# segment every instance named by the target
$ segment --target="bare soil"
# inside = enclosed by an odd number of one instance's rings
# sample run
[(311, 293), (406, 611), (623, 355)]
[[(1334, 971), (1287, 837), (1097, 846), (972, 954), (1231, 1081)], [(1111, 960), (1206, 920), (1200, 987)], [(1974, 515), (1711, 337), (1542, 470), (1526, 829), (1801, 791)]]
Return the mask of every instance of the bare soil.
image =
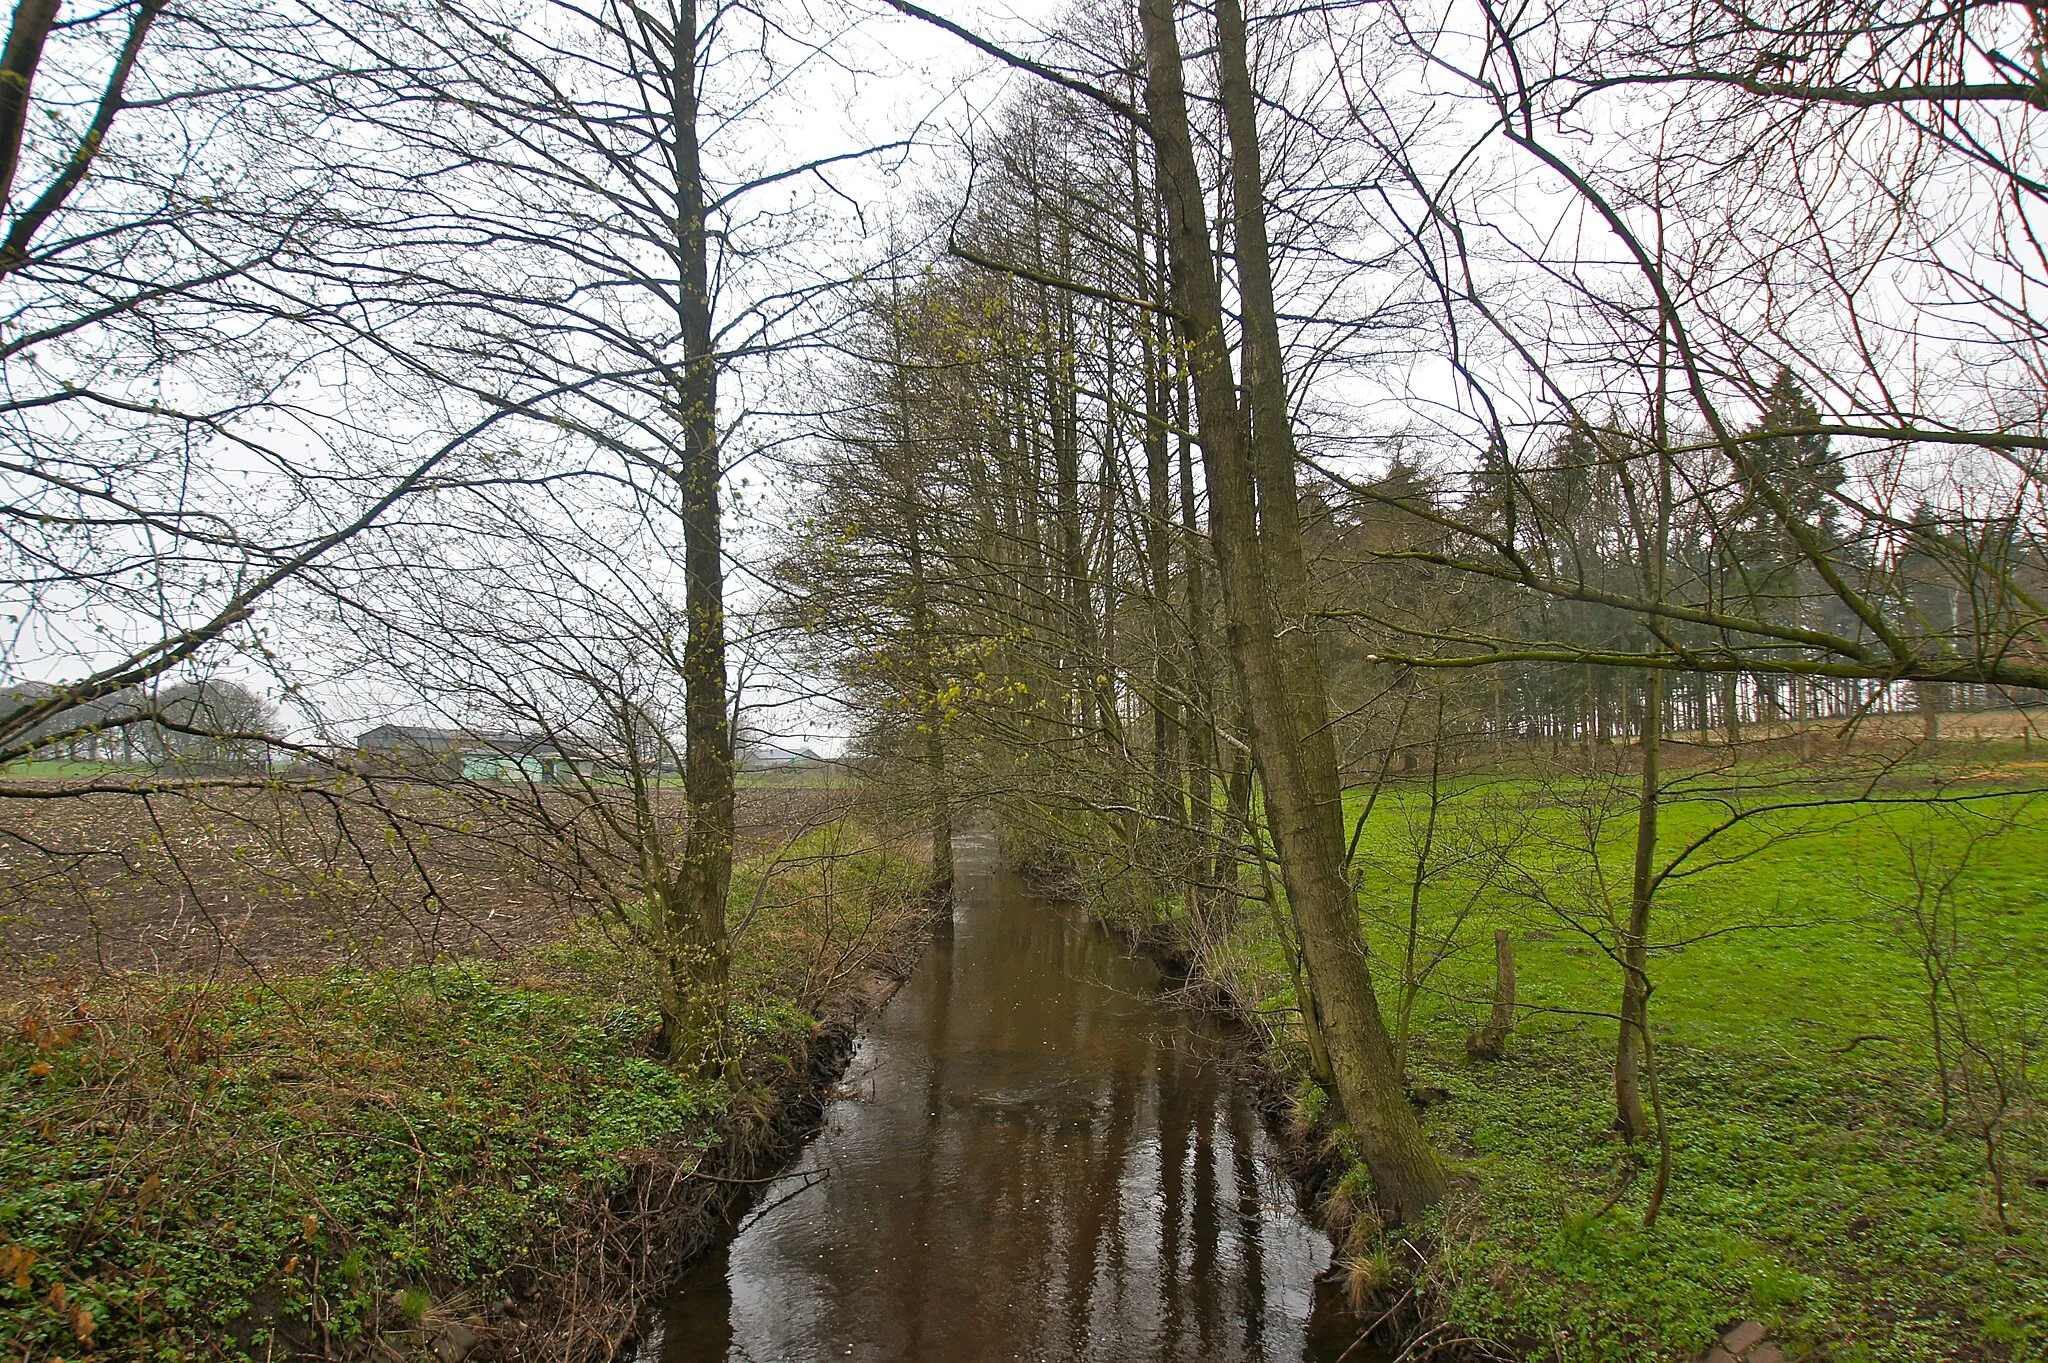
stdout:
[[(60, 990), (108, 974), (178, 975), (309, 970), (341, 964), (402, 967), (459, 957), (500, 957), (562, 934), (577, 903), (575, 880), (529, 820), (494, 819), (469, 798), (404, 784), (337, 790), (304, 785), (201, 789), (169, 794), (60, 794), (61, 784), (12, 781), (13, 798), (0, 798), (0, 992)], [(783, 788), (739, 791), (737, 851), (741, 857), (768, 847), (852, 798), (850, 791)]]

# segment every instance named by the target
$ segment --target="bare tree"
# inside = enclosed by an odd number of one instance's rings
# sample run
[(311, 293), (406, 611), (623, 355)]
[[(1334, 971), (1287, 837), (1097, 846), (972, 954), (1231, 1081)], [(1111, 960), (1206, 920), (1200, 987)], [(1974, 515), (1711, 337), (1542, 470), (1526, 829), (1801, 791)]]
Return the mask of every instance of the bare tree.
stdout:
[[(728, 673), (726, 475), (746, 454), (734, 428), (773, 388), (758, 362), (814, 343), (837, 319), (836, 289), (858, 268), (825, 252), (835, 221), (820, 205), (842, 193), (834, 178), (888, 150), (856, 138), (814, 157), (762, 164), (763, 131), (780, 115), (763, 93), (819, 94), (808, 75), (837, 69), (826, 39), (740, 8), (679, 1), (661, 6), (478, 6), (418, 13), (336, 15), (382, 77), (378, 97), (354, 112), (354, 155), (337, 170), (361, 196), (391, 206), (375, 226), (392, 291), (442, 322), (441, 343), (408, 351), (407, 364), (485, 406), (525, 414), (523, 468), (531, 478), (586, 474), (652, 502), (681, 526), (685, 847), (674, 866), (672, 936), (695, 936), (706, 998), (723, 996), (732, 856), (734, 781)], [(704, 1050), (679, 1033), (677, 1055)]]
[(2002, 1231), (2011, 1234), (2010, 1206), (2014, 1192), (2011, 1141), (2034, 1130), (2040, 1114), (2034, 1086), (2045, 1036), (2042, 1003), (2000, 949), (1986, 940), (1981, 914), (1972, 911), (1971, 900), (1986, 897), (1970, 885), (1970, 873), (1981, 852), (2022, 827), (2030, 804), (2025, 799), (1998, 806), (1935, 810), (1923, 826), (1910, 833), (1893, 830), (1904, 865), (1904, 900), (1897, 891), (1877, 896), (1891, 912), (1915, 954), (1925, 982), (1924, 994), (1942, 1125), (1968, 1132), (1981, 1146), (1995, 1217)]
[(261, 611), (353, 536), (394, 516), (410, 493), (477, 474), (468, 450), (504, 413), (445, 405), (394, 382), (387, 352), (405, 340), (405, 321), (370, 297), (344, 309), (336, 299), (363, 276), (359, 219), (326, 172), (324, 110), (363, 91), (363, 69), (334, 59), (323, 23), (260, 6), (192, 7), (147, 0), (60, 19), (57, 5), (31, 0), (15, 7), (0, 111), (0, 178), (10, 188), (0, 266), (5, 386), (0, 395), (0, 571), (12, 621), (0, 672), (48, 686), (0, 707), (0, 763), (56, 740), (59, 715), (83, 737), (162, 718), (106, 701), (227, 663), (261, 674), (273, 658)]

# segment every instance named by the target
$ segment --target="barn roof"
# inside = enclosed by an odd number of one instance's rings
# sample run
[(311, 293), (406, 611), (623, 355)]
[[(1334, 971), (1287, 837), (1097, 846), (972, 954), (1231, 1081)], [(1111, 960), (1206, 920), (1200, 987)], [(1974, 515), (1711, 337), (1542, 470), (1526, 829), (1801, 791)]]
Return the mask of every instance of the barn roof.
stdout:
[(544, 735), (500, 730), (471, 730), (394, 724), (379, 726), (359, 734), (355, 743), (359, 749), (397, 750), (402, 749), (472, 753), (485, 752), (508, 756), (564, 756), (556, 742)]

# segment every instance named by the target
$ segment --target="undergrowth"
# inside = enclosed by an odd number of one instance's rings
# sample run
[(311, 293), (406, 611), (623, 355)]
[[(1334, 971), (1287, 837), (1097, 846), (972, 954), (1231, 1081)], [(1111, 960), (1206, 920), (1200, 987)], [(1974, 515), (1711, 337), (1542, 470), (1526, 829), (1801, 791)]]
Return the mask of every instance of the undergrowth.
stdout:
[(834, 868), (841, 883), (823, 895), (815, 869), (797, 871), (779, 896), (751, 906), (765, 917), (756, 948), (742, 950), (732, 1020), (748, 1059), (736, 1089), (651, 1057), (658, 1019), (646, 963), (593, 929), (510, 961), (218, 982), (108, 981), (90, 992), (17, 1010), (0, 1042), (0, 1357), (28, 1359), (261, 1357), (304, 1351), (346, 1356), (365, 1340), (413, 1331), (432, 1318), (461, 1319), (499, 1297), (564, 1228), (564, 1218), (624, 1184), (649, 1151), (685, 1170), (718, 1138), (727, 1111), (792, 1062), (812, 1032), (821, 958), (846, 971), (850, 941), (866, 960), (903, 938), (918, 877), (900, 858), (875, 854)]

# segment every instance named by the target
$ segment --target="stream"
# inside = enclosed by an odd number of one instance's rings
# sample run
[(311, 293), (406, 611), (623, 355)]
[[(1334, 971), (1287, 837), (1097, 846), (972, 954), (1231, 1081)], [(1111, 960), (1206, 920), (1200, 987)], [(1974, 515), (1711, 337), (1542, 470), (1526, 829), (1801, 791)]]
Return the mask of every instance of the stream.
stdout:
[(733, 1236), (689, 1269), (649, 1323), (637, 1363), (802, 1363), (833, 1358), (892, 1363), (978, 1363), (982, 1360), (1368, 1361), (1334, 1310), (1313, 1311), (1332, 1247), (1304, 1218), (1247, 1088), (1232, 1076), (1233, 1046), (1214, 1020), (1161, 997), (1159, 974), (1073, 910), (1041, 898), (1002, 864), (991, 837), (961, 838), (954, 928), (938, 935), (906, 984), (869, 1023), (817, 1136), (741, 1220)]

